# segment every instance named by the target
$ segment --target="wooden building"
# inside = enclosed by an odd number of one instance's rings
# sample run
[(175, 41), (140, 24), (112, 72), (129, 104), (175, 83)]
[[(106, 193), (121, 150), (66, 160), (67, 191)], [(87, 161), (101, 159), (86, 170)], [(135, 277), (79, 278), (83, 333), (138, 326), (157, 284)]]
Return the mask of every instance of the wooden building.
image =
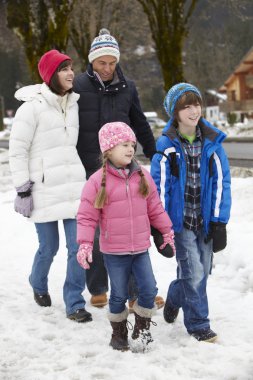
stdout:
[(220, 111), (227, 113), (236, 113), (239, 115), (239, 119), (243, 120), (244, 116), (247, 116), (247, 118), (253, 118), (253, 48), (251, 48), (247, 54), (243, 58), (232, 74), (228, 78), (225, 82), (224, 85), (219, 88), (219, 92), (227, 94), (227, 100), (220, 104)]

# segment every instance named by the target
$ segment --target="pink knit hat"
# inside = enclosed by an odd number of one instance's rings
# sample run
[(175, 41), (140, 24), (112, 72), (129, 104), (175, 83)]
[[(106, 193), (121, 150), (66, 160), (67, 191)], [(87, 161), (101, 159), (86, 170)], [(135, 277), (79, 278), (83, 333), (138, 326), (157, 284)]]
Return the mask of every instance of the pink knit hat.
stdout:
[(43, 81), (44, 81), (48, 86), (53, 75), (61, 63), (67, 60), (71, 60), (71, 58), (65, 54), (61, 53), (57, 50), (51, 50), (47, 52), (40, 58), (38, 65), (38, 67), (39, 73)]
[(100, 130), (99, 133), (99, 141), (101, 152), (103, 153), (108, 150), (119, 144), (127, 141), (131, 141), (135, 143), (136, 143), (136, 137), (133, 131), (128, 125), (123, 122), (113, 122), (105, 124)]

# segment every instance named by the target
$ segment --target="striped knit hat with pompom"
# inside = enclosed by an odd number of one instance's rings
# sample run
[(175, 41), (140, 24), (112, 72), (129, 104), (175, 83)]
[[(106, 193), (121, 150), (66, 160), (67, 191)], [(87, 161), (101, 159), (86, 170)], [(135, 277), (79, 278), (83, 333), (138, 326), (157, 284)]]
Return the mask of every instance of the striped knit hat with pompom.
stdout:
[(118, 43), (114, 37), (110, 35), (110, 33), (107, 29), (103, 28), (104, 29), (101, 29), (98, 36), (92, 42), (88, 57), (90, 63), (92, 63), (95, 59), (105, 55), (114, 56), (117, 60), (117, 62), (119, 62), (120, 54)]

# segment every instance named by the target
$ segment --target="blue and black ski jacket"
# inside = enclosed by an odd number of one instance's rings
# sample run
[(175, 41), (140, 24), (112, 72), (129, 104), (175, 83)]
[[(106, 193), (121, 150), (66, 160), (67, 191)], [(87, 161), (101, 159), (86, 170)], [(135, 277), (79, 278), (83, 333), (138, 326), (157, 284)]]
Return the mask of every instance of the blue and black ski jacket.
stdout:
[[(199, 125), (202, 136), (202, 150), (200, 168), (201, 196), (201, 208), (204, 230), (207, 235), (210, 221), (217, 222), (227, 223), (230, 217), (231, 201), (231, 182), (229, 164), (225, 151), (221, 144), (226, 136), (224, 133), (216, 128), (203, 118), (200, 118)], [(157, 152), (153, 157), (151, 165), (151, 173), (157, 187), (162, 202), (172, 221), (175, 232), (180, 232), (183, 227), (184, 209), (184, 197), (187, 173), (185, 154), (181, 143), (171, 119), (165, 127), (161, 137), (157, 140), (156, 147)]]

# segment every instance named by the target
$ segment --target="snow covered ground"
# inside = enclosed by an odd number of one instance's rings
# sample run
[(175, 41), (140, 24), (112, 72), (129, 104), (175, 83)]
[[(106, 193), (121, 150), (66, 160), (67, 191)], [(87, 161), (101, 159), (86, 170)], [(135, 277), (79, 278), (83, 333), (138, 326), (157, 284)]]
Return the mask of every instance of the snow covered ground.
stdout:
[[(27, 280), (37, 245), (35, 228), (31, 223), (13, 211), (14, 193), (9, 175), (7, 155), (4, 151), (0, 154), (0, 244), (1, 250), (0, 281), (0, 350), (0, 380), (169, 380), (253, 380), (253, 326), (253, 255), (252, 251), (253, 241), (252, 227), (253, 223), (253, 177), (232, 179), (233, 204), (231, 220), (228, 226), (228, 246), (223, 252), (215, 254), (213, 272), (210, 278), (208, 287), (211, 327), (220, 335), (216, 344), (198, 342), (187, 334), (183, 324), (182, 311), (174, 325), (168, 325), (164, 320), (160, 309), (153, 318), (157, 325), (152, 327), (152, 333), (155, 341), (150, 351), (144, 354), (128, 352), (123, 353), (114, 351), (108, 346), (111, 330), (106, 317), (107, 309), (95, 309), (89, 305), (89, 293), (85, 290), (84, 295), (87, 301), (87, 310), (93, 313), (93, 322), (85, 324), (78, 324), (67, 319), (65, 315), (62, 293), (66, 263), (66, 252), (63, 231), (61, 225), (61, 247), (51, 269), (49, 284), (53, 304), (51, 308), (41, 308), (35, 304), (30, 286)], [(175, 259), (166, 259), (157, 253), (153, 246), (150, 252), (159, 289), (159, 294), (166, 298), (167, 286), (175, 276), (176, 266)], [(133, 324), (133, 315), (129, 319)]]
[(226, 127), (220, 127), (227, 135), (229, 137), (252, 137), (253, 135), (253, 122), (251, 121), (250, 121), (246, 123), (236, 123), (232, 126), (227, 125)]

